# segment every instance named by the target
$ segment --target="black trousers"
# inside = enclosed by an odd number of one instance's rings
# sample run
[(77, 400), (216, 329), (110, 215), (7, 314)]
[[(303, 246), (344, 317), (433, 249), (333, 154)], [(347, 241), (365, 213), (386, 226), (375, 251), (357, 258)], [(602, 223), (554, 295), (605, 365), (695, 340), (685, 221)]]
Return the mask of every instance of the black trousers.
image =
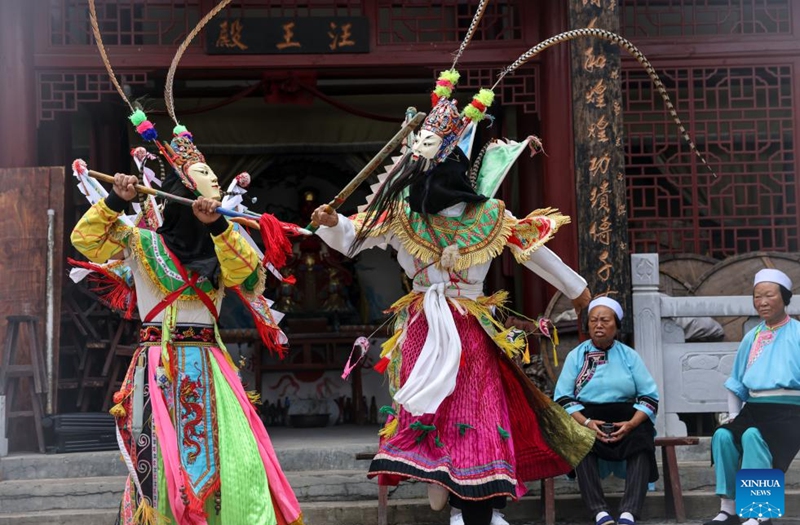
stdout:
[(485, 500), (475, 501), (465, 500), (451, 494), (450, 497), (450, 506), (461, 510), (465, 525), (490, 525), (494, 509), (504, 508), (506, 505), (506, 497), (499, 496)]
[[(650, 475), (650, 462), (647, 452), (641, 452), (626, 458), (626, 480), (624, 494), (619, 507), (619, 513), (628, 512), (638, 518), (640, 514), (648, 488), (648, 479)], [(602, 511), (610, 512), (602, 488), (598, 465), (598, 457), (594, 452), (590, 452), (575, 469), (583, 502), (593, 516)]]

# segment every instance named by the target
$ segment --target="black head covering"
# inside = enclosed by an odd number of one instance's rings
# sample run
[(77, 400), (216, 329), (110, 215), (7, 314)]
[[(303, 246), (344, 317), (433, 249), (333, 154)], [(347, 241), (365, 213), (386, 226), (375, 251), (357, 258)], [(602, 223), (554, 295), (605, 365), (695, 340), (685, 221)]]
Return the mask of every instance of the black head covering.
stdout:
[(487, 197), (477, 194), (471, 185), (468, 176), (470, 165), (469, 161), (460, 148), (456, 147), (450, 155), (445, 160), (428, 171), (423, 179), (416, 181), (411, 184), (408, 202), (413, 212), (433, 214), (461, 202), (472, 203), (486, 202)]
[[(162, 237), (169, 250), (177, 257), (186, 269), (194, 271), (210, 279), (214, 286), (218, 286), (218, 279), (220, 267), (208, 227), (196, 218), (190, 206), (170, 201), (166, 201), (163, 214), (163, 224), (157, 231)], [(179, 196), (192, 199), (197, 198), (180, 180), (174, 173), (170, 173), (164, 182), (163, 191)]]

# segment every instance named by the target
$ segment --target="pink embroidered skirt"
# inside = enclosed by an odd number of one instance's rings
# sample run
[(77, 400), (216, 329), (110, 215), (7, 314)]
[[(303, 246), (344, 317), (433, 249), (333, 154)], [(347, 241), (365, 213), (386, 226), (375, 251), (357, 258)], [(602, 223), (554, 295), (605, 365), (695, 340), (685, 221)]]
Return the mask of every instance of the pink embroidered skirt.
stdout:
[[(536, 404), (546, 404), (548, 400), (532, 400), (527, 390), (535, 388), (526, 378), (509, 367), (516, 367), (492, 341), (475, 317), (452, 310), (456, 326), (462, 337), (462, 359), (454, 392), (441, 404), (436, 413), (415, 417), (396, 405), (398, 428), (396, 435), (381, 441), (379, 451), (371, 464), (369, 477), (380, 476), (380, 484), (395, 484), (404, 479), (414, 479), (440, 484), (462, 499), (479, 500), (502, 496), (517, 498), (526, 492), (522, 482), (567, 473), (572, 467), (546, 444), (538, 419)], [(426, 317), (420, 314), (408, 328), (402, 350), (399, 385), (403, 384), (413, 368), (424, 344), (428, 329)]]

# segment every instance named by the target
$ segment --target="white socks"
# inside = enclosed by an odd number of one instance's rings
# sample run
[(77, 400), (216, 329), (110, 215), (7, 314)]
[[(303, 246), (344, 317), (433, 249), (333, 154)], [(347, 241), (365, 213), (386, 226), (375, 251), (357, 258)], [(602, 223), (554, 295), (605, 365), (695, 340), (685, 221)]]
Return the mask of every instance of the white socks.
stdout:
[(632, 514), (628, 512), (622, 512), (619, 518), (622, 519), (626, 519), (630, 521), (631, 522), (635, 522), (635, 520)]
[(725, 512), (731, 515), (735, 515), (736, 511), (735, 510), (735, 501), (731, 499), (721, 498), (720, 510)]
[[(735, 515), (735, 501), (730, 499), (724, 498), (720, 498), (720, 513), (711, 521), (724, 521), (728, 519), (728, 515)], [(724, 511), (727, 515), (723, 513)]]
[(609, 516), (608, 512), (602, 511), (598, 513), (597, 514), (595, 520), (596, 523), (600, 522), (599, 521), (607, 516)]

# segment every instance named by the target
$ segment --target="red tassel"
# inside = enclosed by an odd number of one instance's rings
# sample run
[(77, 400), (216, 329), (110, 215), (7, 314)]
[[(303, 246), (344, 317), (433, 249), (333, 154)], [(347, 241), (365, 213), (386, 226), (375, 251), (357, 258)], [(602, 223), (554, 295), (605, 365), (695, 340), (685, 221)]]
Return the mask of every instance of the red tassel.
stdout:
[(265, 249), (264, 261), (272, 264), (275, 268), (280, 269), (286, 264), (287, 257), (292, 254), (292, 245), (283, 229), (279, 220), (270, 214), (264, 212), (259, 219), (259, 223), (260, 231)]
[[(269, 350), (271, 354), (277, 354), (279, 358), (284, 359), (287, 349), (285, 345), (281, 343), (279, 338), (281, 331), (277, 326), (268, 323), (261, 314), (246, 297), (241, 290), (239, 286), (231, 288), (241, 300), (251, 314), (257, 330), (265, 347)], [(266, 301), (263, 297), (259, 298), (264, 301), (263, 307), (268, 308)]]
[(432, 92), (431, 95), (431, 103), (432, 107), (435, 107), (438, 103), (441, 97), (434, 92)]
[(87, 277), (88, 282), (92, 284), (91, 291), (97, 295), (103, 304), (114, 310), (120, 312), (123, 317), (128, 320), (132, 318), (137, 303), (135, 288), (128, 285), (121, 277), (102, 265), (94, 263), (75, 260), (68, 257), (67, 261), (70, 265), (90, 270), (95, 272)]
[(374, 365), (373, 366), (373, 370), (381, 374), (385, 373), (386, 370), (390, 362), (389, 358), (387, 357), (383, 357)]

